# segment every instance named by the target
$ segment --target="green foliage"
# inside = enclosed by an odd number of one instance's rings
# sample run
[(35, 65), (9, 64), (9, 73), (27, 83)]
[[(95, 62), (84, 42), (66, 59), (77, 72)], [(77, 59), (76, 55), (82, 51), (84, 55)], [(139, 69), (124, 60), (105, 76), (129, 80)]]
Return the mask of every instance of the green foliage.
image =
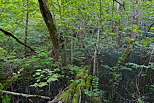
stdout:
[(150, 62), (149, 65), (139, 65), (135, 63), (128, 63), (126, 64), (132, 66), (132, 68), (137, 69), (141, 68), (146, 69), (150, 69), (154, 70), (154, 63), (152, 62)]
[(84, 94), (85, 94), (91, 97), (100, 97), (101, 98), (105, 92), (100, 89), (99, 88), (99, 78), (95, 76), (94, 76), (92, 80), (92, 88), (94, 89), (90, 90), (88, 89), (90, 88), (84, 89), (83, 90)]
[(4, 87), (1, 82), (0, 85), (0, 94), (2, 94), (2, 91)]
[(1, 96), (2, 100), (2, 103), (11, 103), (11, 96), (9, 95), (3, 95), (5, 96)]
[(139, 98), (138, 101), (140, 103), (146, 103), (144, 101)]
[[(28, 0), (30, 4), (27, 4), (27, 0), (0, 0), (0, 12), (1, 16), (0, 21), (0, 28), (3, 28), (12, 33), (22, 41), (24, 42), (27, 37), (27, 45), (28, 45), (36, 50), (36, 54), (32, 54), (28, 48), (25, 50), (24, 46), (19, 44), (9, 36), (7, 36), (0, 32), (0, 82), (7, 84), (5, 88), (9, 89), (11, 85), (16, 90), (21, 90), (20, 92), (30, 91), (29, 87), (32, 83), (34, 87), (30, 87), (30, 88), (41, 87), (34, 90), (34, 94), (44, 88), (43, 92), (46, 96), (50, 91), (46, 90), (47, 85), (52, 87), (52, 82), (59, 81), (59, 77), (61, 79), (62, 83), (57, 84), (57, 88), (55, 87), (51, 94), (56, 95), (58, 90), (72, 83), (73, 83), (72, 88), (61, 96), (69, 101), (76, 93), (76, 97), (73, 98), (73, 102), (78, 102), (79, 93), (89, 96), (93, 96), (104, 98), (102, 99), (105, 103), (126, 102), (130, 99), (135, 98), (136, 102), (149, 102), (153, 101), (151, 94), (153, 94), (153, 83), (150, 83), (152, 77), (150, 73), (154, 70), (152, 54), (154, 43), (153, 33), (154, 27), (148, 27), (153, 23), (154, 17), (154, 0), (138, 0), (138, 4), (133, 5), (133, 1), (127, 0), (123, 0), (123, 4), (126, 10), (122, 6), (119, 17), (117, 9), (118, 3), (110, 0), (48, 0), (50, 10), (53, 15), (59, 37), (63, 37), (66, 41), (60, 41), (61, 45), (61, 57), (62, 59), (65, 53), (66, 62), (66, 66), (62, 67), (61, 61), (55, 62), (52, 57), (53, 52), (52, 50), (51, 39), (39, 9), (38, 2), (37, 0)], [(93, 67), (93, 57), (95, 50), (98, 50), (97, 60), (100, 77), (94, 77), (87, 75), (89, 70), (86, 66), (84, 71), (81, 67), (89, 64)], [(134, 42), (134, 47), (127, 49), (132, 51), (129, 58), (125, 58), (126, 54), (118, 60), (122, 61), (126, 61), (126, 66), (123, 62), (122, 65), (115, 66), (117, 59), (123, 52), (130, 42)], [(145, 96), (145, 98), (139, 97), (135, 90), (137, 81), (137, 73), (142, 70), (139, 87), (141, 95)], [(133, 12), (135, 9), (139, 11), (138, 21), (138, 25), (133, 25)], [(25, 35), (26, 29), (25, 25), (26, 21), (26, 14), (28, 11), (28, 36)], [(117, 45), (118, 36), (121, 36), (121, 44)], [(145, 61), (150, 56), (152, 57), (150, 64)], [(132, 38), (132, 31), (136, 33), (137, 35), (135, 39)], [(98, 98), (92, 98), (92, 102), (97, 103)], [(101, 54), (101, 52), (105, 52), (105, 54)], [(71, 59), (73, 59), (73, 63), (71, 63)], [(144, 61), (146, 65), (143, 65)], [(91, 91), (90, 87), (93, 87)], [(149, 73), (151, 78), (149, 78)], [(7, 96), (3, 98), (8, 98)], [(150, 32), (146, 32), (150, 30)]]
[(37, 83), (36, 83), (30, 86), (39, 87), (43, 87), (47, 85), (52, 82), (57, 81), (59, 77), (60, 78), (64, 76), (57, 73), (55, 73), (60, 71), (60, 69), (56, 68), (58, 69), (54, 69), (54, 71), (52, 71), (48, 69), (40, 69), (36, 70), (36, 72), (33, 76), (35, 79)]
[(0, 47), (0, 52), (5, 53), (7, 53), (7, 51)]
[(68, 71), (69, 69), (69, 74), (73, 74), (71, 75), (76, 74), (77, 74), (81, 71), (81, 67), (70, 65), (69, 65), (65, 68), (67, 68)]

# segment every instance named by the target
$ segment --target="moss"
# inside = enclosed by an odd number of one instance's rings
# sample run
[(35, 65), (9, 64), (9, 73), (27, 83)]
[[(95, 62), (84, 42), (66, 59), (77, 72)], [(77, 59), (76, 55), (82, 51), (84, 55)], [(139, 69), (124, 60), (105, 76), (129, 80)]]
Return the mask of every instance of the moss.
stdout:
[(92, 99), (92, 103), (102, 103), (100, 99), (97, 97), (93, 97)]
[(89, 74), (89, 68), (90, 70), (89, 66), (83, 66), (85, 67), (81, 68), (80, 72), (76, 75), (76, 79), (82, 78), (87, 75)]
[(130, 54), (133, 48), (134, 44), (130, 43), (122, 55), (119, 59), (116, 65), (119, 65), (123, 63), (127, 58)]
[(86, 80), (85, 85), (85, 89), (87, 89), (88, 90), (91, 86), (92, 75), (89, 75)]
[[(71, 103), (69, 102), (74, 103), (79, 103), (80, 101), (81, 93), (81, 89), (89, 89), (91, 86), (92, 75), (89, 75), (89, 69), (91, 69), (87, 66), (86, 66), (82, 68), (80, 73), (76, 75), (76, 79), (80, 79), (82, 80), (78, 82), (74, 82), (70, 84), (69, 89), (62, 93), (58, 98), (56, 102), (57, 102), (61, 100), (65, 102), (66, 103)], [(96, 101), (98, 100), (94, 98), (94, 101)], [(96, 103), (98, 102), (94, 102), (92, 103)]]
[(69, 88), (75, 90), (76, 90), (76, 87), (78, 83), (74, 82), (70, 84)]
[(71, 98), (71, 94), (68, 93), (71, 91), (68, 90), (66, 91), (60, 95), (60, 96), (57, 100), (56, 102), (60, 101), (61, 100), (62, 100), (67, 103), (69, 103), (69, 101)]
[(72, 99), (73, 96), (71, 95), (74, 95), (76, 90), (77, 90), (77, 83), (73, 82), (69, 87), (69, 89), (62, 93), (57, 100), (58, 101), (62, 100), (67, 103), (69, 103)]
[(73, 103), (79, 103), (80, 91), (81, 93), (80, 88), (80, 86), (78, 85), (76, 89), (76, 91), (73, 97), (72, 102)]

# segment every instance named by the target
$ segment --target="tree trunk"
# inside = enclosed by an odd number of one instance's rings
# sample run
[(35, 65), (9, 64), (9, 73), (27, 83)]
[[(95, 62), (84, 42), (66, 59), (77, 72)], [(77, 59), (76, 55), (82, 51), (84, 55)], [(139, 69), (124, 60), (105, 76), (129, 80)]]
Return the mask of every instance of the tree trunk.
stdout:
[[(137, 33), (136, 31), (138, 26), (138, 10), (136, 9), (134, 10), (133, 11), (133, 27), (131, 37), (131, 39), (127, 47), (122, 55), (119, 59), (116, 65), (119, 65), (123, 63), (128, 57), (131, 53), (133, 48), (134, 48), (134, 43), (136, 39)], [(139, 1), (135, 0), (133, 2), (134, 5), (138, 4), (138, 2)]]
[(39, 1), (40, 9), (41, 12), (47, 27), (50, 34), (52, 44), (53, 48), (54, 57), (56, 60), (60, 59), (60, 51), (59, 44), (59, 40), (55, 24), (54, 23), (52, 15), (49, 10), (47, 3), (47, 1), (45, 0), (37, 0)]
[[(119, 21), (118, 26), (118, 32), (117, 43), (118, 47), (120, 47), (122, 39), (121, 31), (122, 31), (121, 25), (121, 21), (119, 18), (119, 20), (118, 23)], [(120, 3), (117, 4), (117, 15), (119, 16), (120, 19), (121, 14), (122, 6), (119, 4), (122, 4), (121, 0), (116, 0)]]
[[(26, 19), (25, 32), (25, 39), (24, 43), (27, 44), (27, 40), (28, 32), (28, 26), (29, 18), (29, 14), (28, 10), (29, 0), (27, 0), (26, 4), (27, 6), (26, 10), (27, 8), (26, 15)], [(25, 45), (25, 57), (27, 54), (27, 47)]]
[(74, 40), (73, 34), (71, 34), (71, 59), (70, 57), (71, 61), (71, 65), (73, 65), (74, 61), (74, 43), (73, 38)]

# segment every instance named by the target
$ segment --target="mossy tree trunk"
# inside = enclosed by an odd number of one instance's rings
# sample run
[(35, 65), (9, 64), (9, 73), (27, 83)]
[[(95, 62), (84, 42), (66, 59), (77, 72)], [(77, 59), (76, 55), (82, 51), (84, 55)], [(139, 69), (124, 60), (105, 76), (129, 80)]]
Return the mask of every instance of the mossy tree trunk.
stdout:
[(87, 97), (88, 98), (89, 96), (83, 93), (83, 90), (88, 90), (90, 91), (91, 89), (93, 76), (90, 73), (90, 67), (86, 66), (82, 68), (80, 74), (79, 72), (76, 76), (76, 80), (69, 85), (67, 89), (66, 87), (66, 90), (65, 90), (59, 95), (54, 98), (56, 99), (52, 99), (54, 100), (47, 102), (50, 103), (60, 103), (58, 102), (63, 103), (80, 103), (84, 101), (87, 101), (90, 103), (89, 101), (90, 101), (93, 103), (101, 103), (100, 99), (97, 97), (91, 97), (91, 100), (86, 99), (88, 100), (84, 100), (83, 97)]
[(59, 42), (59, 38), (57, 32), (56, 27), (54, 23), (52, 15), (49, 10), (48, 5), (46, 0), (37, 0), (39, 1), (40, 9), (41, 12), (45, 22), (47, 26), (48, 30), (50, 34), (52, 45), (53, 47), (54, 57), (57, 61), (60, 57), (60, 53)]

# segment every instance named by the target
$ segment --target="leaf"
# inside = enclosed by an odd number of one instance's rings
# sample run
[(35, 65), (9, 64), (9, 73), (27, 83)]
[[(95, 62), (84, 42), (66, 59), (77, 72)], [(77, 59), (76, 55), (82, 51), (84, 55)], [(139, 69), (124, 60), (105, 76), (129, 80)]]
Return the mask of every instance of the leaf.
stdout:
[(145, 31), (139, 30), (136, 31), (143, 33)]
[(132, 25), (133, 28), (137, 29), (140, 28), (136, 25)]
[(144, 103), (144, 101), (142, 101), (139, 97), (138, 102), (140, 103)]
[(145, 40), (143, 40), (140, 42), (144, 45), (150, 44), (149, 43), (149, 41)]
[(44, 87), (44, 86), (48, 85), (47, 82), (41, 82), (37, 85), (40, 87)]
[(126, 40), (127, 40), (131, 39), (128, 37), (123, 38)]
[(151, 27), (151, 29), (154, 29), (154, 27)]
[(35, 70), (39, 72), (43, 70), (39, 69), (37, 70)]
[(7, 53), (7, 51), (0, 47), (0, 52)]
[(56, 78), (51, 77), (46, 81), (49, 83), (53, 81), (59, 80)]
[(154, 42), (154, 38), (149, 38), (150, 41)]
[(112, 36), (118, 35), (115, 33), (111, 33)]
[(34, 85), (29, 85), (32, 86), (37, 87), (38, 83), (34, 83)]

